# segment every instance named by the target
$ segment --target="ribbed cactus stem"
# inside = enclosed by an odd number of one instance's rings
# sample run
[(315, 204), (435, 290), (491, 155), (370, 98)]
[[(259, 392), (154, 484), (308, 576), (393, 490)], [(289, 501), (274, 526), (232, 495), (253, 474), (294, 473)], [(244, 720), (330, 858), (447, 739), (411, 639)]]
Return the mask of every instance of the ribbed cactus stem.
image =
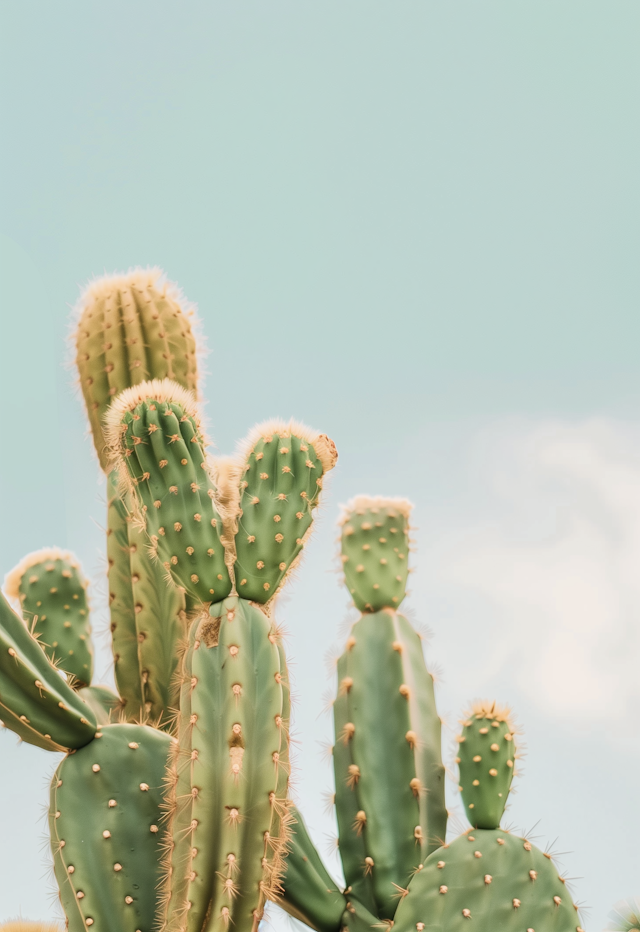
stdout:
[(262, 611), (243, 600), (232, 597), (211, 607), (209, 617), (194, 620), (184, 667), (185, 682), (181, 712), (177, 781), (171, 801), (173, 839), (165, 924), (170, 932), (235, 929), (240, 932), (257, 928), (266, 899), (275, 897), (280, 888), (288, 820), (287, 788), (289, 771), (288, 744), (288, 686), (276, 629)]
[(175, 285), (167, 282), (159, 269), (136, 269), (127, 274), (104, 277), (91, 282), (79, 300), (79, 317), (75, 338), (78, 373), (96, 448), (103, 470), (108, 468), (108, 461), (103, 430), (104, 415), (116, 395), (128, 388), (150, 379), (171, 379), (192, 392), (197, 389), (197, 370), (196, 347), (192, 329), (194, 314)]
[(187, 634), (184, 593), (166, 579), (166, 571), (150, 553), (148, 536), (133, 520), (133, 508), (129, 493), (119, 494), (117, 473), (114, 469), (109, 476), (109, 495), (107, 539), (110, 619), (115, 676), (125, 715), (130, 720), (155, 722), (161, 727), (170, 727), (178, 705), (179, 690), (178, 665), (181, 645)]
[(37, 638), (50, 661), (70, 676), (78, 687), (90, 685), (93, 673), (93, 651), (87, 590), (88, 585), (77, 558), (73, 553), (57, 548), (46, 548), (29, 554), (5, 577), (5, 590), (7, 595), (20, 601), (23, 616), (30, 631)]

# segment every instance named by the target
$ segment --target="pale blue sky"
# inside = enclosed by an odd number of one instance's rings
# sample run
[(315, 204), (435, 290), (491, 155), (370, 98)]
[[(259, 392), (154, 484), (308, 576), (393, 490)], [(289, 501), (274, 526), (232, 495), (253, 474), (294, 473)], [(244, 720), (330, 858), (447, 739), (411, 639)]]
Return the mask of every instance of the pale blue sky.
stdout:
[[(294, 415), (333, 435), (341, 453), (317, 536), (283, 613), (298, 681), (299, 797), (322, 846), (321, 792), (330, 782), (314, 756), (328, 726), (317, 718), (326, 681), (320, 655), (337, 638), (346, 597), (330, 571), (337, 504), (360, 491), (410, 496), (420, 531), (412, 608), (434, 631), (433, 653), (446, 670), (439, 701), (454, 721), (462, 702), (480, 693), (513, 702), (526, 730), (531, 758), (512, 812), (518, 826), (541, 820), (540, 834), (574, 853), (565, 860), (579, 898), (593, 905), (585, 927), (596, 932), (615, 898), (640, 893), (637, 845), (638, 693), (633, 686), (639, 654), (640, 458), (639, 172), (640, 8), (636, 2), (394, 2), (155, 2), (5, 0), (0, 9), (0, 80), (2, 100), (0, 371), (5, 427), (0, 433), (0, 577), (28, 550), (54, 543), (75, 549), (96, 578), (100, 573), (102, 504), (82, 414), (63, 367), (69, 306), (91, 275), (158, 263), (198, 306), (210, 351), (205, 396), (212, 433), (224, 453), (260, 418)], [(39, 873), (38, 821), (49, 757), (1, 735), (3, 813), (0, 833), (0, 919), (18, 912), (40, 919), (52, 914)]]

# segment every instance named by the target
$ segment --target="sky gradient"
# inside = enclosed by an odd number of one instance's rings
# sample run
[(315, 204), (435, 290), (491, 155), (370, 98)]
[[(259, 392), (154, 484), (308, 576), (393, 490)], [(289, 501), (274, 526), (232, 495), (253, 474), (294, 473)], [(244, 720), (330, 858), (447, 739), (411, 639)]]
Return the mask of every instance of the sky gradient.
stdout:
[[(75, 550), (94, 579), (95, 627), (105, 629), (104, 491), (67, 361), (68, 316), (82, 285), (97, 274), (159, 264), (197, 305), (209, 350), (205, 388), (209, 429), (224, 454), (262, 418), (294, 416), (333, 436), (341, 454), (306, 561), (280, 609), (298, 686), (296, 795), (322, 851), (332, 828), (320, 796), (332, 782), (319, 746), (331, 736), (322, 696), (332, 682), (321, 658), (340, 641), (348, 601), (334, 570), (337, 505), (358, 493), (408, 496), (415, 504), (416, 548), (410, 611), (433, 630), (428, 660), (443, 667), (437, 702), (452, 730), (465, 702), (481, 695), (512, 703), (525, 732), (529, 755), (508, 819), (558, 846), (578, 899), (592, 906), (582, 925), (597, 932), (616, 898), (640, 894), (637, 796), (640, 629), (640, 423), (639, 131), (638, 116), (640, 7), (634, 2), (410, 2), (238, 3), (6, 0), (0, 10), (1, 165), (0, 256), (0, 379), (5, 421), (0, 437), (0, 577), (29, 551), (52, 543)], [(41, 814), (54, 758), (0, 733), (4, 811), (0, 833), (0, 917), (52, 918)], [(110, 676), (105, 636), (99, 666), (103, 680)], [(460, 808), (451, 783), (449, 803)]]

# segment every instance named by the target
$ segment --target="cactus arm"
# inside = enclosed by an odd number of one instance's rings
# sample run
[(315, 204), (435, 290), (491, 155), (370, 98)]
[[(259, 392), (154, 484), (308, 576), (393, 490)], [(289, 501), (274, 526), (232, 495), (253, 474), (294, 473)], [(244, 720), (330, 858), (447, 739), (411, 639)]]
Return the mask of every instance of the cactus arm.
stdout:
[(48, 750), (56, 751), (79, 748), (93, 740), (97, 725), (94, 715), (78, 695), (69, 687), (49, 661), (37, 641), (30, 634), (23, 623), (0, 592), (0, 717), (6, 726), (27, 742)]
[(236, 583), (239, 594), (244, 598), (265, 604), (282, 586), (301, 552), (313, 521), (313, 512), (317, 505), (325, 474), (334, 466), (337, 456), (333, 442), (324, 435), (319, 435), (296, 423), (269, 422), (256, 427), (245, 442), (239, 471), (239, 505), (235, 538), (236, 563)]
[(486, 829), (498, 828), (505, 807), (514, 774), (517, 752), (514, 739), (514, 727), (510, 719), (510, 710), (501, 708), (494, 703), (479, 702), (474, 705), (463, 722), (462, 732), (458, 737), (459, 748), (456, 760), (459, 766), (460, 775), (459, 784), (468, 819), (474, 827)]
[(138, 269), (126, 275), (106, 277), (91, 283), (79, 301), (80, 316), (75, 337), (77, 367), (95, 445), (102, 467), (106, 471), (108, 464), (103, 427), (103, 418), (114, 397), (122, 391), (147, 379), (171, 378), (187, 389), (195, 390), (197, 386), (197, 365), (194, 339), (191, 328), (191, 314), (183, 309), (184, 301), (175, 286), (163, 282), (159, 269), (144, 270)]
[[(238, 932), (252, 929), (261, 917), (265, 899), (276, 894), (285, 842), (286, 800), (277, 796), (288, 776), (288, 738), (283, 717), (284, 697), (279, 653), (271, 623), (259, 609), (235, 597), (211, 606), (211, 617), (193, 622), (184, 675), (191, 680), (189, 723), (184, 722), (185, 710), (181, 710), (180, 742), (188, 738), (188, 746), (180, 748), (184, 759), (192, 760), (191, 813), (180, 812), (179, 833), (187, 823), (191, 858), (186, 925), (187, 930), (224, 930), (230, 921)], [(185, 903), (177, 901), (174, 883), (169, 904), (168, 929), (180, 929), (185, 921)], [(184, 874), (182, 838), (177, 838), (175, 822), (173, 834)]]
[(530, 842), (502, 830), (480, 830), (471, 831), (430, 855), (421, 871), (414, 876), (396, 911), (394, 929), (400, 932), (413, 932), (417, 927), (425, 932), (457, 932), (471, 927), (479, 932), (519, 932), (523, 929), (539, 929), (545, 932), (574, 932), (580, 928), (575, 907), (567, 890), (550, 860)]
[(374, 929), (380, 929), (384, 924), (380, 922), (379, 918), (367, 909), (350, 893), (349, 898), (342, 919), (342, 928), (354, 932), (370, 932)]
[(108, 417), (108, 435), (114, 461), (119, 467), (121, 477), (142, 505), (138, 515), (156, 547), (162, 564), (177, 585), (201, 604), (220, 601), (230, 593), (232, 585), (221, 540), (222, 522), (214, 504), (216, 489), (206, 467), (204, 444), (193, 398), (176, 384), (166, 381), (145, 383), (122, 394), (110, 409)]
[(92, 744), (65, 758), (54, 775), (51, 786), (49, 823), (55, 874), (70, 932), (88, 932), (91, 926), (103, 932), (152, 932), (157, 914), (160, 853), (162, 840), (161, 807), (165, 770), (172, 739), (164, 733), (145, 726), (122, 724), (105, 726)]
[(28, 554), (5, 578), (5, 590), (9, 596), (20, 601), (23, 617), (31, 633), (37, 637), (42, 648), (51, 662), (71, 677), (73, 687), (89, 685), (93, 672), (93, 651), (86, 581), (75, 554), (56, 548), (47, 548)]
[(407, 685), (409, 690), (407, 699), (411, 729), (416, 733), (418, 739), (414, 749), (416, 775), (421, 789), (419, 795), (419, 823), (422, 829), (422, 855), (423, 859), (443, 844), (446, 836), (447, 816), (445, 801), (445, 773), (441, 755), (441, 722), (436, 709), (433, 678), (426, 668), (420, 637), (407, 619), (399, 613), (395, 613), (394, 620), (395, 642), (402, 644), (403, 648), (400, 654), (403, 672), (403, 683)]
[(291, 835), (282, 882), (283, 892), (277, 899), (277, 904), (290, 915), (319, 932), (339, 932), (342, 926), (342, 919), (346, 906), (347, 900), (328, 873), (309, 835), (301, 814), (296, 808), (292, 807), (292, 816)]

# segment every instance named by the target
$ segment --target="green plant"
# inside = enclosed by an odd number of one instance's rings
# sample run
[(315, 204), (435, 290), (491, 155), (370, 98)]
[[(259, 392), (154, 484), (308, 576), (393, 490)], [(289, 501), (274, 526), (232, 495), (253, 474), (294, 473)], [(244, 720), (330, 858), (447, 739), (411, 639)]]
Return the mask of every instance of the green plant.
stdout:
[(582, 932), (571, 897), (548, 854), (544, 854), (529, 841), (499, 827), (517, 756), (515, 733), (509, 710), (484, 702), (475, 705), (465, 718), (459, 741), (459, 764), (462, 797), (474, 827), (451, 843), (444, 845), (427, 858), (404, 891), (395, 919), (395, 926), (402, 932), (439, 932), (443, 929), (453, 932), (468, 927), (488, 932), (497, 929), (516, 932), (523, 929), (550, 932)]
[(109, 410), (107, 435), (114, 464), (119, 468), (123, 490), (134, 504), (136, 521), (146, 530), (153, 550), (170, 580), (187, 594), (196, 608), (183, 665), (177, 752), (168, 806), (172, 839), (168, 860), (163, 922), (169, 930), (227, 927), (252, 928), (262, 915), (265, 901), (279, 890), (288, 827), (288, 676), (277, 628), (270, 616), (270, 604), (299, 556), (310, 528), (324, 474), (334, 466), (336, 455), (332, 441), (297, 424), (274, 422), (256, 427), (236, 461), (226, 464), (222, 472), (207, 459), (205, 443), (194, 399), (178, 385), (166, 380), (147, 383), (123, 392)]
[[(343, 901), (345, 911), (339, 922), (354, 923), (353, 914), (392, 921), (398, 902), (398, 891), (404, 889), (420, 863), (445, 841), (447, 815), (444, 798), (444, 770), (440, 753), (441, 723), (435, 707), (433, 679), (426, 669), (420, 635), (397, 609), (405, 597), (408, 572), (410, 502), (400, 499), (360, 497), (349, 503), (341, 517), (341, 558), (347, 585), (361, 617), (350, 629), (346, 647), (337, 664), (338, 694), (333, 704), (335, 740), (333, 751), (336, 811), (339, 831), (338, 846), (347, 886)], [(299, 843), (294, 838), (284, 882), (283, 907), (293, 915), (302, 915), (310, 926), (324, 930), (337, 915), (334, 893), (317, 869), (311, 878), (303, 857), (309, 857), (310, 842), (304, 832)], [(304, 885), (321, 877), (314, 900), (304, 898)], [(322, 895), (322, 880), (327, 892)]]

